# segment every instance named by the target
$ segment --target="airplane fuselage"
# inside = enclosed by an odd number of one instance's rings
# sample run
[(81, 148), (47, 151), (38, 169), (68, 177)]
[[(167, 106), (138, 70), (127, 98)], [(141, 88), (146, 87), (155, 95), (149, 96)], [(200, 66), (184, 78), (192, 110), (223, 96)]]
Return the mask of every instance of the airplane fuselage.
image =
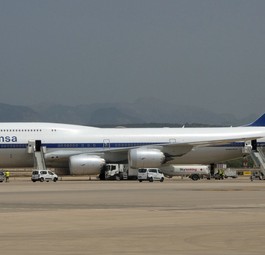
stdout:
[[(167, 144), (176, 144), (191, 143), (211, 140), (216, 139), (222, 140), (237, 137), (247, 137), (250, 135), (258, 137), (265, 137), (265, 127), (207, 128), (110, 128), (99, 128), (83, 126), (51, 123), (1, 123), (0, 132), (0, 167), (33, 167), (33, 155), (28, 152), (28, 146), (30, 141), (40, 140), (42, 145), (45, 149), (46, 164), (50, 167), (68, 167), (68, 160), (70, 155), (76, 155), (82, 153), (104, 153), (104, 151), (117, 151), (121, 150), (121, 153), (117, 153), (116, 156), (107, 158), (107, 162), (119, 162), (126, 161), (128, 157), (126, 149), (145, 147), (151, 146), (156, 147)], [(241, 157), (242, 153), (243, 142), (236, 142), (227, 144), (205, 147), (195, 147), (189, 152), (182, 156), (173, 157), (169, 164), (208, 164)], [(258, 144), (263, 145), (264, 139), (259, 139)]]

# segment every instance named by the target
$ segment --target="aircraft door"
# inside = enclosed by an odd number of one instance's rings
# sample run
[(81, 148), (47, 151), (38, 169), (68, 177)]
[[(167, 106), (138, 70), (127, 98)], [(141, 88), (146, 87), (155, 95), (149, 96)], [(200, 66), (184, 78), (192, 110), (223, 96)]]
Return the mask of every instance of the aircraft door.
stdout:
[(28, 153), (34, 153), (36, 151), (41, 151), (41, 148), (42, 144), (41, 140), (29, 140), (28, 143), (28, 148), (27, 146)]
[(35, 140), (35, 151), (37, 151), (37, 152), (41, 151), (41, 140)]
[(257, 140), (251, 140), (252, 149), (253, 151), (257, 151)]
[(172, 138), (170, 140), (169, 138), (169, 143), (172, 144), (176, 143), (176, 139)]
[(110, 140), (108, 139), (104, 139), (103, 142), (103, 148), (110, 148)]
[(28, 153), (34, 153), (35, 147), (35, 140), (32, 140), (28, 141), (28, 146), (27, 147)]

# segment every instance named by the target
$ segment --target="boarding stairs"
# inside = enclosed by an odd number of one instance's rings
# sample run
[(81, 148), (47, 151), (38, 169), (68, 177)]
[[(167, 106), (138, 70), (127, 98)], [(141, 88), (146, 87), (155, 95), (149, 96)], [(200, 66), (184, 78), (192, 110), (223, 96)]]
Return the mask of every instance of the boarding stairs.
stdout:
[(29, 140), (28, 143), (28, 152), (29, 154), (33, 154), (34, 164), (34, 169), (39, 170), (46, 170), (45, 158), (44, 154), (45, 156), (46, 147), (41, 145), (41, 141), (39, 140)]
[(257, 148), (257, 150), (252, 150), (252, 148), (250, 147), (245, 147), (245, 150), (246, 148), (249, 155), (250, 155), (255, 165), (259, 168), (262, 176), (264, 180), (265, 177), (265, 157), (264, 153), (260, 147)]
[(48, 169), (46, 167), (43, 148), (42, 146), (40, 151), (34, 151), (34, 168), (37, 170), (44, 170)]

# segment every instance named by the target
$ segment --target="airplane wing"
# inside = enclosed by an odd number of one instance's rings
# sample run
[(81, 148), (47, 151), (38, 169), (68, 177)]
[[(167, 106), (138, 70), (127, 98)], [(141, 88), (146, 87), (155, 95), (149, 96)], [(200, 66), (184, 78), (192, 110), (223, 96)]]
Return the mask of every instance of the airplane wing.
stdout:
[(251, 135), (253, 136), (244, 136), (240, 137), (240, 136), (227, 139), (218, 139), (212, 138), (214, 139), (207, 138), (203, 140), (192, 142), (186, 142), (184, 141), (180, 143), (174, 143), (156, 144), (140, 146), (135, 147), (113, 148), (106, 148), (91, 150), (91, 148), (87, 151), (81, 152), (77, 150), (70, 150), (72, 151), (64, 150), (59, 150), (44, 154), (46, 159), (56, 158), (60, 160), (61, 159), (65, 160), (74, 155), (78, 155), (82, 154), (87, 155), (97, 155), (106, 159), (107, 161), (114, 162), (126, 161), (128, 157), (128, 151), (133, 149), (146, 150), (156, 149), (164, 153), (165, 155), (170, 156), (179, 157), (184, 155), (191, 151), (194, 148), (199, 147), (203, 147), (219, 145), (225, 144), (242, 141), (241, 142), (263, 138), (257, 136)]
[(171, 143), (162, 145), (162, 150), (163, 152), (176, 157), (178, 156), (182, 156), (190, 151), (194, 148), (200, 147), (204, 147), (222, 145), (234, 142), (243, 142), (251, 140), (262, 138), (263, 137), (251, 136), (244, 136), (242, 137), (233, 138), (225, 139), (210, 139), (203, 141), (187, 142), (186, 144), (185, 142), (181, 143)]

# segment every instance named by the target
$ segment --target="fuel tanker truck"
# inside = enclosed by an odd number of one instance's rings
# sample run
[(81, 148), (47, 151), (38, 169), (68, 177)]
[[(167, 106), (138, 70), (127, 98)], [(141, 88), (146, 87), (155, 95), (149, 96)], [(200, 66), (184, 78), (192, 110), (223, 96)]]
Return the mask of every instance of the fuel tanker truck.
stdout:
[(179, 176), (184, 177), (188, 177), (195, 181), (203, 178), (204, 177), (208, 177), (210, 173), (210, 166), (206, 165), (171, 165), (160, 168), (160, 169), (163, 174), (168, 177)]

